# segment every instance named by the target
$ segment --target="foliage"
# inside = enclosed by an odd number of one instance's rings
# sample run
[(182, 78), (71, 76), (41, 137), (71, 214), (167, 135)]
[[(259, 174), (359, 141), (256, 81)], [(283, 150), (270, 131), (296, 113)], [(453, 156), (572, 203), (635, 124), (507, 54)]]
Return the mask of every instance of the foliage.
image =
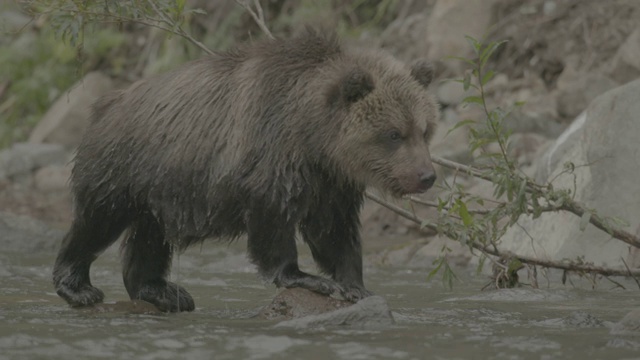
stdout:
[(393, 0), (368, 0), (346, 1), (327, 1), (301, 0), (288, 12), (282, 12), (275, 18), (270, 20), (270, 27), (275, 31), (281, 33), (293, 26), (301, 24), (318, 23), (335, 24), (334, 30), (341, 36), (357, 36), (366, 31), (381, 31), (392, 19), (397, 10), (399, 3)]
[[(464, 127), (469, 128), (469, 148), (476, 158), (476, 165), (472, 167), (441, 160), (433, 159), (442, 165), (476, 177), (491, 181), (494, 188), (493, 198), (483, 198), (467, 192), (454, 176), (453, 182), (444, 182), (444, 195), (439, 197), (436, 206), (439, 212), (439, 218), (436, 224), (422, 222), (424, 226), (429, 226), (468, 247), (470, 251), (479, 250), (482, 260), (489, 259), (493, 262), (493, 287), (519, 287), (518, 270), (525, 268), (524, 263), (559, 268), (580, 274), (597, 273), (606, 275), (625, 273), (596, 267), (580, 258), (560, 262), (544, 261), (504, 253), (498, 249), (500, 240), (509, 228), (515, 225), (523, 215), (537, 219), (543, 212), (568, 211), (581, 218), (580, 229), (584, 230), (589, 223), (619, 239), (636, 247), (640, 247), (640, 239), (618, 228), (625, 223), (618, 219), (598, 216), (596, 210), (587, 208), (573, 200), (574, 189), (554, 189), (553, 180), (541, 185), (520, 171), (516, 160), (510, 157), (507, 151), (511, 134), (503, 124), (512, 109), (488, 108), (484, 88), (494, 76), (494, 71), (486, 69), (487, 61), (504, 42), (485, 42), (466, 37), (474, 52), (474, 58), (454, 58), (467, 64), (469, 69), (463, 78), (454, 80), (462, 85), (465, 91), (472, 89), (476, 94), (464, 98), (463, 105), (480, 107), (483, 119), (466, 119), (459, 122), (451, 131)], [(448, 259), (445, 250), (435, 263), (436, 267), (430, 276), (443, 269), (443, 281), (450, 286), (452, 277), (449, 267), (442, 265)], [(565, 174), (572, 175), (576, 166), (568, 162), (559, 176)], [(485, 262), (481, 260), (479, 270)]]
[(35, 33), (25, 32), (19, 36), (11, 43), (0, 51), (0, 84), (7, 81), (10, 85), (8, 94), (0, 100), (0, 114), (2, 118), (0, 125), (0, 148), (4, 147), (15, 141), (25, 139), (31, 129), (37, 122), (55, 99), (62, 95), (73, 83), (79, 79), (90, 64), (103, 57), (113, 48), (119, 46), (123, 40), (122, 36), (110, 29), (100, 29), (87, 43), (85, 51), (86, 55), (83, 62), (78, 61), (76, 50), (72, 47), (56, 40), (48, 31), (42, 31)]
[[(25, 27), (17, 34), (4, 33), (4, 37), (14, 39), (0, 51), (0, 88), (7, 83), (8, 93), (0, 99), (0, 148), (25, 139), (52, 103), (58, 98), (86, 73), (100, 66), (107, 69), (112, 74), (117, 75), (123, 73), (127, 60), (123, 53), (112, 53), (129, 41), (123, 30), (126, 21), (155, 21), (151, 17), (152, 7), (149, 3), (134, 1), (102, 1), (39, 0), (24, 2), (24, 9), (41, 23), (34, 28)], [(160, 46), (162, 53), (151, 72), (163, 71), (196, 56), (195, 46), (191, 46), (191, 50), (176, 51), (176, 47)], [(178, 24), (198, 10), (184, 9), (185, 0), (175, 1), (153, 1), (154, 6), (159, 6), (172, 22)], [(85, 37), (85, 32), (90, 32), (90, 36)]]

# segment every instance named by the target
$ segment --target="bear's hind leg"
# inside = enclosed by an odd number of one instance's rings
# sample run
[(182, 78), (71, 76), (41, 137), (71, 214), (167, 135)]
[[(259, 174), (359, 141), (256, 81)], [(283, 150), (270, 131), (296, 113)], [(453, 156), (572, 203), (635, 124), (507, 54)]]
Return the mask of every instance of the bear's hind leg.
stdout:
[(53, 269), (53, 281), (57, 294), (73, 306), (86, 306), (101, 302), (105, 296), (102, 291), (92, 285), (90, 281), (90, 267), (92, 263), (98, 256), (102, 252), (115, 241), (128, 225), (127, 219), (123, 216), (118, 217), (97, 209), (91, 212), (78, 214), (74, 220), (71, 228), (64, 239)]
[(194, 301), (189, 293), (182, 287), (166, 280), (170, 270), (173, 250), (173, 246), (169, 241), (165, 241), (164, 231), (160, 223), (152, 215), (148, 214), (135, 221), (126, 240), (123, 244), (123, 278), (128, 294), (132, 300), (139, 299), (153, 304), (162, 311), (174, 312), (183, 311), (191, 311), (195, 309)]

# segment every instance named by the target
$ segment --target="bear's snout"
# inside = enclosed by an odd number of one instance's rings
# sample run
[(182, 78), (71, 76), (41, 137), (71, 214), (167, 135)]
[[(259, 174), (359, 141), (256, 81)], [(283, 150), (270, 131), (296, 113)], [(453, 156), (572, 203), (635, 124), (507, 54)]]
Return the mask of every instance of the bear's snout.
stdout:
[(422, 173), (419, 177), (419, 187), (421, 190), (422, 193), (432, 187), (435, 182), (437, 178), (436, 173), (432, 170), (430, 171), (426, 171)]

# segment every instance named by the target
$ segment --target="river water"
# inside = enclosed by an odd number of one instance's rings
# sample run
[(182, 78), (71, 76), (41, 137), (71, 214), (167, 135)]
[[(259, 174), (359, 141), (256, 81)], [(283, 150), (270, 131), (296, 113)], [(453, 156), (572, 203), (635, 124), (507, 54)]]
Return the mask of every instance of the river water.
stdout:
[[(639, 305), (638, 289), (620, 290), (603, 280), (597, 288), (564, 286), (554, 279), (545, 289), (522, 288), (497, 291), (481, 291), (487, 276), (474, 276), (471, 269), (457, 270), (463, 282), (456, 284), (453, 291), (443, 287), (439, 279), (426, 281), (427, 271), (396, 267), (367, 266), (365, 276), (369, 288), (387, 299), (396, 321), (395, 325), (365, 328), (347, 327), (296, 329), (277, 327), (275, 322), (254, 318), (261, 306), (267, 305), (275, 294), (274, 288), (261, 283), (238, 247), (206, 246), (183, 254), (174, 263), (174, 280), (186, 287), (194, 297), (197, 308), (193, 313), (170, 314), (136, 314), (125, 310), (99, 311), (71, 309), (53, 292), (50, 276), (54, 253), (47, 251), (28, 254), (5, 252), (0, 255), (0, 359), (307, 359), (640, 359), (640, 336), (610, 334), (610, 326)], [(92, 282), (106, 293), (106, 303), (127, 300), (121, 278), (117, 252), (111, 249), (97, 261), (92, 270)]]

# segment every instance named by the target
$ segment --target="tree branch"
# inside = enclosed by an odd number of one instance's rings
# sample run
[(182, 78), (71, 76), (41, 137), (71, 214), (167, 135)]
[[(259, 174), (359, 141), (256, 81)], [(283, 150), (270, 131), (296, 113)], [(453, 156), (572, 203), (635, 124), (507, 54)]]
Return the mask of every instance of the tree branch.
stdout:
[[(181, 26), (177, 22), (172, 20), (165, 12), (158, 8), (156, 4), (151, 0), (147, 0), (147, 1), (154, 11), (162, 20), (166, 24), (171, 27), (167, 30), (184, 38), (192, 43), (209, 55), (213, 55), (215, 53), (209, 49), (202, 43), (191, 36), (190, 34), (183, 30)], [(173, 30), (174, 27), (177, 30)]]
[(586, 213), (590, 213), (590, 217), (589, 222), (599, 229), (609, 234), (613, 237), (635, 247), (640, 248), (640, 238), (630, 233), (620, 229), (615, 228), (607, 224), (605, 220), (600, 216), (587, 210), (583, 205), (573, 200), (569, 199), (559, 207), (560, 209), (571, 212), (581, 218)]
[(275, 38), (268, 28), (265, 22), (263, 9), (260, 4), (259, 0), (253, 0), (253, 4), (255, 8), (255, 11), (251, 6), (248, 0), (233, 0), (248, 12), (265, 35), (271, 39), (275, 39)]
[[(545, 260), (519, 255), (505, 251), (500, 251), (499, 249), (488, 247), (476, 242), (471, 242), (469, 245), (485, 254), (500, 257), (514, 258), (525, 264), (535, 265), (548, 268), (554, 268), (563, 270), (576, 272), (595, 273), (605, 276), (630, 276), (635, 277), (640, 276), (640, 269), (632, 270), (628, 268), (622, 269), (603, 267), (587, 264), (579, 264), (568, 262)], [(371, 192), (367, 192), (366, 196), (370, 199), (403, 217), (412, 221), (424, 227), (437, 231), (443, 230), (435, 224), (422, 219), (410, 212), (386, 201)], [(443, 233), (450, 238), (454, 238), (455, 234)]]

